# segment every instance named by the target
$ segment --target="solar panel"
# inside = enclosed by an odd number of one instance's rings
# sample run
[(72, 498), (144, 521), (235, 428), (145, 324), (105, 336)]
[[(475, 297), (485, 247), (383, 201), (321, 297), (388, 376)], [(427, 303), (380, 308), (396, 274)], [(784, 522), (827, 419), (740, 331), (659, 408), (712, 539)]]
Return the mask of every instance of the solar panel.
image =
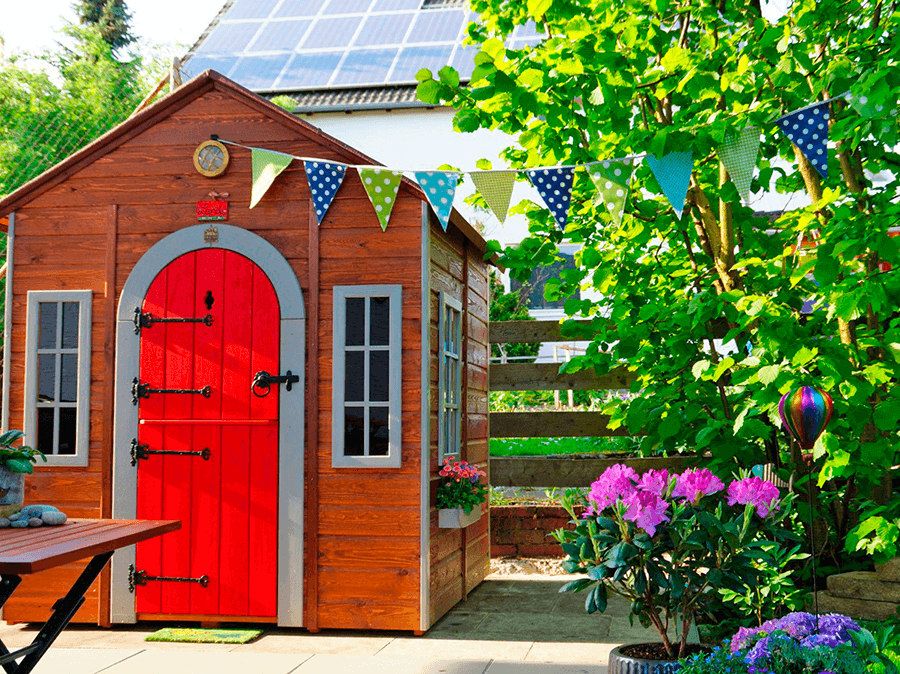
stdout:
[(390, 49), (370, 50), (349, 51), (331, 83), (334, 85), (370, 85), (384, 83), (398, 51), (395, 47)]
[(301, 17), (316, 16), (327, 0), (284, 0), (284, 3), (275, 11), (274, 18), (294, 18)]
[(290, 57), (290, 53), (281, 53), (283, 54), (251, 56), (245, 57), (240, 60), (230, 76), (248, 88), (262, 90), (271, 85), (281, 72)]
[(278, 0), (245, 0), (234, 2), (232, 6), (225, 16), (226, 20), (249, 19), (263, 19), (269, 17), (274, 7), (278, 4)]
[(419, 9), (422, 0), (377, 0), (371, 10), (376, 12), (415, 9)]
[(293, 51), (300, 43), (312, 22), (312, 18), (311, 19), (297, 20), (271, 22), (266, 23), (252, 44), (253, 51)]
[[(211, 27), (207, 36), (185, 62), (185, 72), (196, 74), (209, 67), (219, 70), (251, 89), (268, 92), (351, 86), (378, 86), (386, 84), (415, 83), (415, 74), (423, 67), (435, 72), (451, 61), (464, 80), (471, 75), (476, 48), (461, 46), (467, 21), (474, 16), (457, 1), (427, 3), (423, 0), (235, 0), (226, 14)], [(529, 44), (538, 38), (533, 25), (518, 28), (511, 44)]]
[(303, 50), (310, 49), (315, 49), (345, 47), (349, 45), (362, 21), (362, 17), (352, 17), (320, 18), (316, 22), (307, 38), (301, 46)]
[(306, 52), (299, 54), (295, 54), (285, 69), (279, 80), (274, 81), (272, 87), (282, 91), (322, 87), (327, 85), (343, 56), (343, 52), (326, 52), (322, 53), (310, 52)]
[(449, 41), (456, 42), (460, 37), (466, 13), (461, 10), (434, 10), (432, 11), (422, 11), (418, 13), (411, 32), (411, 42), (438, 42)]
[(413, 13), (406, 12), (401, 14), (371, 15), (366, 18), (361, 30), (354, 43), (355, 46), (369, 46), (387, 44), (399, 44), (403, 42), (413, 18)]
[(203, 44), (203, 52), (224, 55), (242, 52), (254, 37), (263, 24), (259, 22), (246, 22), (244, 23), (233, 23), (221, 24), (207, 38)]
[(323, 13), (328, 14), (344, 14), (366, 12), (372, 3), (372, 0), (330, 0), (325, 7)]
[(389, 81), (394, 83), (415, 81), (415, 74), (424, 67), (435, 73), (449, 63), (453, 45), (434, 45), (432, 46), (416, 46), (404, 48), (397, 60), (394, 70), (390, 76)]

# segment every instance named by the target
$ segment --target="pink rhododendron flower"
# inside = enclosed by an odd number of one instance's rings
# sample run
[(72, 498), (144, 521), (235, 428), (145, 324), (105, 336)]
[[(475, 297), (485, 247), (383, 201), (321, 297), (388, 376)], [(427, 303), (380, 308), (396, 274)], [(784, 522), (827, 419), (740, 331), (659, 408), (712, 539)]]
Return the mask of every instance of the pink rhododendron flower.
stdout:
[(634, 492), (625, 498), (624, 502), (628, 507), (623, 519), (633, 521), (651, 537), (655, 535), (657, 526), (663, 522), (671, 521), (667, 514), (669, 504), (655, 492), (639, 490)]
[(637, 485), (638, 490), (648, 491), (663, 497), (667, 489), (669, 481), (669, 472), (665, 469), (658, 470), (650, 469), (641, 475)]
[(614, 504), (618, 498), (625, 498), (636, 491), (635, 483), (637, 479), (637, 474), (633, 469), (623, 464), (617, 464), (610, 467), (600, 475), (598, 479), (592, 483), (589, 498), (591, 514), (597, 514), (604, 509)]
[(724, 483), (709, 470), (704, 468), (702, 469), (691, 469), (687, 470), (677, 477), (676, 485), (673, 491), (673, 497), (686, 499), (692, 503), (697, 503), (702, 496), (716, 493), (724, 488)]
[(736, 504), (746, 505), (751, 503), (756, 509), (756, 513), (765, 518), (771, 511), (780, 509), (777, 503), (780, 495), (777, 487), (770, 482), (754, 476), (738, 481), (733, 481), (728, 488), (728, 505), (732, 506)]

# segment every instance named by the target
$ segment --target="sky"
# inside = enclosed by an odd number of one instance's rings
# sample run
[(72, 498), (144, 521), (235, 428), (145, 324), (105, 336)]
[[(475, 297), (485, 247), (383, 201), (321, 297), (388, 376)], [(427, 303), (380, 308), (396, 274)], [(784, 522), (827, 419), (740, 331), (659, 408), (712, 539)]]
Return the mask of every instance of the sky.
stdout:
[[(225, 0), (127, 0), (127, 5), (132, 15), (132, 31), (142, 42), (140, 49), (157, 45), (167, 48), (175, 41), (180, 56), (193, 43), (225, 4)], [(66, 20), (75, 22), (75, 13), (71, 7), (73, 0), (0, 0), (2, 11), (0, 23), (0, 36), (5, 41), (4, 54), (8, 56), (26, 51), (35, 52), (53, 48), (58, 38), (57, 32), (65, 25)]]

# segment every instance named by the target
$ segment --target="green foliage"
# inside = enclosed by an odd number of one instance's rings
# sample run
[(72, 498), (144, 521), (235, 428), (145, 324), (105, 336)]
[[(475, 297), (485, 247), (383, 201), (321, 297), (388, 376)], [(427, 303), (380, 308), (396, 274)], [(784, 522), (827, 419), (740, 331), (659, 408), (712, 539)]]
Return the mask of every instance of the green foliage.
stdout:
[[(527, 294), (527, 286), (522, 288), (522, 292), (516, 292), (506, 293), (498, 274), (492, 270), (490, 277), (490, 293), (489, 318), (490, 322), (521, 320), (534, 320), (529, 314), (526, 302)], [(499, 358), (504, 352), (507, 357), (514, 357), (516, 362), (532, 362), (539, 352), (540, 344), (515, 343), (517, 344), (492, 344), (491, 349), (491, 355)]]
[(21, 430), (10, 430), (0, 436), (0, 464), (13, 473), (33, 473), (33, 464), (37, 463), (38, 456), (46, 462), (44, 454), (38, 450), (27, 446), (12, 447), (13, 443), (25, 436)]
[[(621, 227), (593, 200), (594, 190), (586, 173), (576, 172), (569, 226), (561, 233), (544, 207), (525, 200), (512, 210), (528, 217), (530, 234), (519, 246), (503, 250), (499, 261), (515, 278), (527, 279), (535, 266), (550, 264), (563, 240), (583, 244), (573, 271), (564, 275), (554, 291), (565, 298), (580, 288), (594, 290), (593, 298), (567, 302), (568, 315), (589, 319), (587, 327), (569, 326), (592, 345), (568, 367), (606, 372), (623, 363), (638, 376), (629, 399), (608, 401), (613, 426), (648, 432), (647, 445), (670, 451), (680, 445), (712, 454), (711, 463), (720, 473), (772, 462), (784, 480), (806, 474), (799, 450), (789, 447), (777, 417), (777, 401), (788, 390), (807, 383), (822, 386), (835, 399), (835, 418), (816, 448), (813, 484), (794, 479), (794, 486), (811, 491), (829, 538), (822, 547), (823, 566), (839, 567), (848, 561), (842, 548), (863, 504), (899, 460), (900, 387), (895, 386), (900, 370), (900, 273), (881, 271), (881, 262), (900, 267), (900, 248), (888, 229), (900, 221), (897, 103), (900, 90), (900, 7), (857, 0), (797, 0), (776, 26), (761, 18), (757, 3), (637, 0), (472, 0), (480, 19), (468, 27), (469, 40), (478, 48), (470, 84), (456, 87), (448, 76), (436, 80), (419, 73), (422, 99), (453, 106), (458, 130), (501, 129), (517, 138), (503, 157), (516, 168), (587, 162), (636, 154), (692, 150), (695, 164), (684, 217), (678, 220), (645, 163), (638, 167)], [(742, 205), (715, 152), (724, 139), (752, 124), (763, 134), (753, 193), (806, 191), (814, 204), (788, 210), (773, 220)], [(831, 102), (829, 179), (821, 181), (773, 123), (783, 113), (847, 92), (868, 97), (860, 112), (841, 99)], [(509, 50), (502, 41), (530, 20), (546, 35), (535, 45)], [(800, 255), (795, 246), (801, 238), (818, 241), (814, 252)], [(728, 333), (722, 342), (710, 339), (715, 328)], [(885, 539), (896, 539), (897, 529), (884, 530)]]
[(577, 437), (570, 438), (490, 438), (490, 456), (526, 456), (572, 454), (633, 454), (637, 453), (639, 445), (638, 439), (625, 437), (599, 437), (595, 438)]
[(131, 14), (128, 10), (124, 0), (78, 0), (74, 6), (82, 24), (96, 27), (103, 41), (109, 45), (113, 51), (127, 46), (136, 40), (130, 31)]

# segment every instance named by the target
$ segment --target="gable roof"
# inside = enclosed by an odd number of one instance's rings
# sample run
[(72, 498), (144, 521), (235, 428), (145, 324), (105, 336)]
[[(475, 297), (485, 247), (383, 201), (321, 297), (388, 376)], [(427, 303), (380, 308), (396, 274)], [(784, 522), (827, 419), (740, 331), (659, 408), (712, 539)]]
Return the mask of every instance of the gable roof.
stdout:
[[(330, 149), (349, 164), (383, 165), (360, 152), (215, 71), (208, 70), (169, 94), (157, 102), (134, 115), (83, 148), (18, 188), (0, 201), (0, 226), (5, 232), (8, 228), (8, 215), (64, 181), (69, 177), (212, 90), (227, 93), (305, 138)], [(453, 208), (450, 221), (481, 250), (485, 249), (485, 239)], [(425, 201), (425, 196), (418, 184), (404, 177), (403, 184), (415, 196)]]

